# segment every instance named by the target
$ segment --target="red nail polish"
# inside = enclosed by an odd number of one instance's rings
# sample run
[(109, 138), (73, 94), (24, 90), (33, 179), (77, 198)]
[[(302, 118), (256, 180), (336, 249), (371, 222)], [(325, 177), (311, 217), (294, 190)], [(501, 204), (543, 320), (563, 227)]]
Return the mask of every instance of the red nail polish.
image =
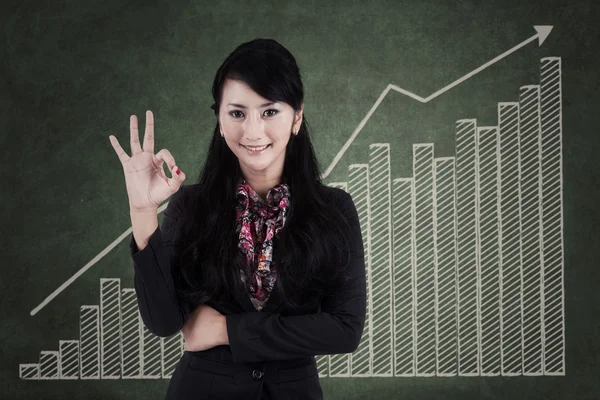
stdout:
[(178, 167), (176, 171), (177, 175), (179, 175), (181, 171), (180, 170)]

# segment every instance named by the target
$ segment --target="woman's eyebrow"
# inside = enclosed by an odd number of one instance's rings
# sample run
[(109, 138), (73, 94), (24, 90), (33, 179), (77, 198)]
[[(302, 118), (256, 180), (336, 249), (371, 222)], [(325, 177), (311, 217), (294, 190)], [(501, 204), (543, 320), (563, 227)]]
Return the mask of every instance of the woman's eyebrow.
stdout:
[[(229, 103), (226, 105), (229, 105), (237, 107), (244, 109), (248, 108), (244, 105), (239, 104), (235, 103)], [(273, 105), (276, 103), (274, 102), (269, 102), (261, 105), (258, 107), (260, 108), (268, 106)]]

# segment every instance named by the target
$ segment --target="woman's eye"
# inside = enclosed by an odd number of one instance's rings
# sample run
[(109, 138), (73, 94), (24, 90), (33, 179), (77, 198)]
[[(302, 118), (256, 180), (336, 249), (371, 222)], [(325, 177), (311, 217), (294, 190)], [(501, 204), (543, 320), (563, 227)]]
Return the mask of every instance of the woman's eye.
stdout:
[[(229, 113), (232, 117), (237, 118), (243, 116), (243, 114), (242, 112), (238, 110), (234, 110)], [(266, 116), (268, 116), (268, 117), (276, 115), (279, 111), (275, 109), (269, 109), (265, 111)], [(236, 113), (240, 113), (242, 115), (240, 115)], [(269, 113), (272, 112), (271, 114), (266, 114)]]

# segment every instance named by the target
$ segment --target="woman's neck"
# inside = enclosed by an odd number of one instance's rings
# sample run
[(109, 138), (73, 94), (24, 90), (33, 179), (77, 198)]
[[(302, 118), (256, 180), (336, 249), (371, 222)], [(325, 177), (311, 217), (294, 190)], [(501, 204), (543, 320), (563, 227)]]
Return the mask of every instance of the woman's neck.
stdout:
[(281, 178), (269, 179), (260, 179), (246, 178), (242, 178), (245, 182), (249, 184), (260, 197), (264, 200), (266, 200), (266, 196), (269, 190), (280, 183), (281, 183)]

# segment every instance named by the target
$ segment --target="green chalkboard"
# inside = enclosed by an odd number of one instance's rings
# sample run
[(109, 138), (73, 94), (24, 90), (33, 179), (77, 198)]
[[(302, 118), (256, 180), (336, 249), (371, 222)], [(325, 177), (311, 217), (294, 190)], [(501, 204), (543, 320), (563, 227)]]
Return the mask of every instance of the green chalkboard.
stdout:
[[(354, 354), (316, 357), (326, 399), (591, 399), (600, 397), (600, 319), (598, 231), (599, 171), (594, 154), (599, 151), (598, 74), (599, 7), (595, 1), (277, 1), (154, 1), (108, 1), (100, 2), (7, 1), (0, 16), (1, 33), (0, 128), (5, 179), (0, 198), (4, 242), (1, 285), (2, 399), (163, 399), (181, 338), (157, 339), (138, 329), (144, 347), (100, 331), (101, 324), (138, 324), (133, 287), (133, 266), (127, 245), (131, 223), (122, 169), (108, 139), (114, 134), (128, 152), (129, 115), (136, 114), (143, 128), (146, 109), (154, 111), (157, 149), (168, 148), (192, 185), (204, 160), (215, 122), (210, 91), (216, 68), (238, 44), (259, 37), (275, 38), (295, 55), (305, 84), (305, 116), (327, 184), (348, 190), (357, 204), (365, 246), (369, 287), (368, 317), (362, 343)], [(117, 300), (121, 319), (105, 319)]]

